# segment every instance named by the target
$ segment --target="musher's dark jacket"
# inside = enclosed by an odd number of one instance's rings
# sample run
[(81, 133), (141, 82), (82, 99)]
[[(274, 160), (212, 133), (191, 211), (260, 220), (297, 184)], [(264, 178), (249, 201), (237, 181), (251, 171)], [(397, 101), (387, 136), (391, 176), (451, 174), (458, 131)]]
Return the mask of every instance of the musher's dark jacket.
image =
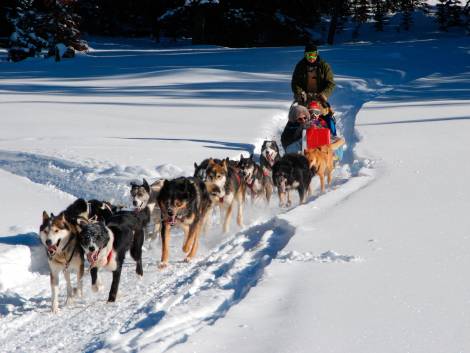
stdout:
[(324, 94), (327, 99), (331, 95), (335, 87), (333, 73), (329, 65), (318, 56), (317, 60), (313, 64), (309, 62), (304, 58), (298, 62), (294, 70), (291, 83), (291, 87), (293, 92), (295, 96), (300, 95), (302, 91), (309, 93), (307, 87), (308, 75), (307, 77), (308, 68), (313, 66), (313, 68), (317, 70), (317, 83), (318, 87), (317, 92), (312, 93)]

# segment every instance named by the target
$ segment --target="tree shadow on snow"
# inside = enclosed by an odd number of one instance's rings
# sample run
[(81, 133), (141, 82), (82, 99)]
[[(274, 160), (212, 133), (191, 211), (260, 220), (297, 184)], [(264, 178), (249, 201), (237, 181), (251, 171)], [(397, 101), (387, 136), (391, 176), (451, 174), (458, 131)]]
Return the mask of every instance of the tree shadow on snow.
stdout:
[(127, 137), (113, 137), (115, 138), (127, 140), (134, 140), (165, 141), (181, 141), (201, 143), (207, 143), (212, 145), (204, 145), (203, 147), (211, 149), (223, 150), (244, 151), (248, 152), (250, 154), (254, 152), (255, 147), (253, 144), (230, 142), (213, 140), (197, 139), (172, 138), (163, 138), (157, 137), (153, 138)]

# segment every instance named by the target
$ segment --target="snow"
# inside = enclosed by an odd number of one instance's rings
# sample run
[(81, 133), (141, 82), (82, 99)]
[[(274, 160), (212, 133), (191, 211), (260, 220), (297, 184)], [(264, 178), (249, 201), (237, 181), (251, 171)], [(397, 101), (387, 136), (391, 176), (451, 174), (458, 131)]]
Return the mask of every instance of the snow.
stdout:
[(258, 152), (264, 138), (278, 138), (286, 120), (290, 102), (290, 74), (303, 52), (302, 47), (232, 49), (207, 46), (156, 48), (145, 42), (96, 39), (89, 54), (61, 61), (29, 59), (19, 63), (0, 63), (0, 112), (3, 120), (0, 135), (0, 190), (2, 197), (0, 225), (0, 352), (254, 352), (465, 352), (469, 350), (470, 300), (467, 209), (470, 196), (465, 177), (470, 171), (467, 164), (470, 102), (469, 38), (443, 36), (418, 40), (399, 41), (354, 43), (320, 48), (321, 55), (333, 66), (338, 86), (331, 100), (337, 112), (338, 125), (348, 144), (342, 165), (336, 170), (333, 187), (320, 195), (318, 179), (314, 180), (315, 193), (307, 204), (281, 210), (274, 199), (269, 207), (247, 204), (245, 226), (222, 236), (220, 223), (215, 216), (210, 231), (201, 237), (201, 248), (192, 264), (183, 263), (180, 231), (172, 237), (170, 267), (159, 271), (160, 242), (145, 245), (143, 279), (136, 278), (133, 260), (125, 260), (117, 303), (104, 305), (111, 280), (110, 273), (103, 272), (104, 291), (93, 294), (86, 274), (83, 298), (65, 307), (65, 285), (61, 277), (60, 313), (51, 315), (49, 279), (44, 251), (37, 236), (42, 211), (59, 212), (77, 197), (105, 199), (127, 204), (130, 181), (192, 174), (193, 164), (209, 157), (232, 157)]

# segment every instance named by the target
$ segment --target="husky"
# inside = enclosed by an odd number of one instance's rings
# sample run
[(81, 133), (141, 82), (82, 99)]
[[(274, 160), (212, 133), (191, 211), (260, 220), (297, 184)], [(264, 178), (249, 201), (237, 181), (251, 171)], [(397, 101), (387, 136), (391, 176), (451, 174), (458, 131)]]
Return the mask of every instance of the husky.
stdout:
[(171, 228), (176, 225), (180, 226), (183, 230), (185, 237), (182, 249), (187, 254), (185, 259), (188, 263), (196, 254), (199, 242), (199, 237), (202, 229), (207, 219), (211, 205), (211, 201), (205, 185), (202, 181), (197, 178), (180, 177), (172, 180), (165, 180), (162, 188), (158, 197), (158, 203), (162, 213), (162, 252), (160, 268), (164, 268), (168, 265), (169, 257), (169, 247), (171, 232)]
[[(280, 204), (280, 208), (285, 206), (289, 207), (292, 205), (290, 192), (294, 189), (297, 189), (300, 199), (300, 203), (305, 203), (309, 188), (310, 183), (314, 173), (309, 167), (308, 161), (306, 157), (295, 152), (294, 154), (286, 154), (277, 162), (273, 165), (273, 180), (274, 184), (278, 189)], [(286, 193), (287, 195), (287, 201), (286, 198)]]
[(225, 211), (225, 215), (223, 225), (223, 232), (228, 233), (231, 218), (232, 210), (236, 202), (238, 205), (237, 224), (241, 227), (243, 226), (243, 207), (245, 196), (246, 186), (235, 168), (231, 167), (229, 159), (228, 158), (218, 162), (214, 159), (209, 160), (205, 184), (210, 195), (213, 205), (218, 205)]
[(73, 224), (77, 224), (77, 220), (81, 219), (85, 220), (94, 219), (98, 221), (107, 221), (112, 215), (120, 210), (123, 206), (115, 206), (110, 203), (106, 201), (102, 201), (93, 199), (87, 201), (83, 198), (79, 198), (66, 208), (65, 213), (66, 215)]
[(261, 166), (256, 163), (253, 158), (253, 154), (251, 154), (249, 158), (244, 158), (242, 154), (238, 163), (238, 166), (240, 174), (243, 178), (248, 191), (249, 190), (251, 194), (251, 200), (253, 204), (257, 198), (265, 197), (267, 204), (269, 205), (270, 200), (273, 190), (273, 185), (271, 177), (264, 174)]
[(261, 149), (260, 160), (260, 165), (263, 171), (264, 175), (272, 177), (272, 168), (275, 163), (281, 158), (279, 148), (276, 142), (274, 141), (265, 140), (262, 145)]
[(122, 267), (127, 251), (130, 251), (132, 257), (136, 262), (136, 272), (139, 276), (143, 276), (142, 257), (142, 247), (144, 239), (144, 229), (149, 220), (149, 214), (146, 212), (120, 211), (111, 217), (106, 225), (104, 222), (80, 222), (79, 242), (81, 247), (90, 266), (90, 271), (92, 282), (92, 290), (96, 292), (101, 289), (101, 282), (98, 275), (98, 271), (101, 267), (113, 271), (113, 278), (110, 291), (108, 297), (108, 302), (113, 302), (116, 300), (120, 279)]
[(88, 205), (88, 214), (86, 219), (93, 219), (97, 221), (102, 221), (106, 223), (116, 213), (120, 211), (124, 207), (120, 205), (118, 206), (109, 203), (111, 202), (96, 200), (97, 199), (92, 199), (87, 201)]
[[(63, 271), (67, 286), (67, 296), (66, 305), (72, 303), (75, 296), (82, 297), (82, 281), (84, 270), (84, 259), (82, 250), (78, 244), (77, 235), (77, 230), (75, 222), (79, 215), (71, 212), (72, 208), (76, 210), (75, 206), (68, 208), (57, 216), (51, 215), (49, 216), (47, 212), (43, 210), (42, 222), (40, 229), (40, 239), (46, 250), (50, 272), (50, 280), (52, 297), (51, 309), (53, 313), (57, 313), (59, 308), (58, 297), (59, 273)], [(73, 270), (77, 272), (77, 287), (72, 289), (70, 273)], [(79, 206), (83, 206), (82, 201), (84, 199), (79, 199)]]
[(132, 201), (133, 206), (139, 211), (147, 210), (149, 212), (150, 218), (154, 225), (153, 231), (146, 237), (150, 240), (155, 240), (161, 232), (161, 212), (158, 206), (157, 199), (159, 193), (164, 183), (164, 179), (160, 179), (149, 185), (145, 178), (143, 178), (143, 183), (140, 185), (135, 183), (131, 183), (131, 189), (130, 193)]
[(211, 161), (215, 161), (216, 163), (220, 163), (221, 161), (220, 159), (206, 158), (198, 165), (195, 161), (194, 164), (194, 173), (193, 177), (205, 182), (207, 177), (207, 170), (209, 166), (209, 162)]

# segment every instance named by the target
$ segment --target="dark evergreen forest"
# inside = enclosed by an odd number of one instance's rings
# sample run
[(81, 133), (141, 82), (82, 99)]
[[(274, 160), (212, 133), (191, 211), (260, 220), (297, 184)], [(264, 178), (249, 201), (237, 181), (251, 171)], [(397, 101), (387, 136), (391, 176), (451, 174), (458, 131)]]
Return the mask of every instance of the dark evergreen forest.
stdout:
[[(361, 26), (367, 22), (372, 22), (376, 31), (383, 32), (391, 15), (401, 13), (401, 30), (410, 30), (413, 25), (411, 15), (416, 11), (430, 12), (430, 8), (424, 0), (149, 0), (3, 0), (0, 9), (0, 46), (9, 47), (14, 59), (37, 55), (45, 51), (52, 55), (57, 55), (57, 43), (65, 46), (71, 54), (75, 50), (86, 50), (87, 44), (81, 38), (85, 35), (96, 35), (138, 37), (150, 37), (158, 43), (163, 38), (168, 40), (191, 39), (193, 44), (212, 44), (235, 47), (285, 45), (298, 45), (310, 41), (320, 43), (334, 44), (336, 34), (342, 31), (346, 24), (354, 29), (353, 35), (359, 36)], [(439, 0), (436, 8), (432, 9), (436, 23), (436, 30), (447, 31), (453, 27), (462, 27), (470, 31), (470, 0)]]

